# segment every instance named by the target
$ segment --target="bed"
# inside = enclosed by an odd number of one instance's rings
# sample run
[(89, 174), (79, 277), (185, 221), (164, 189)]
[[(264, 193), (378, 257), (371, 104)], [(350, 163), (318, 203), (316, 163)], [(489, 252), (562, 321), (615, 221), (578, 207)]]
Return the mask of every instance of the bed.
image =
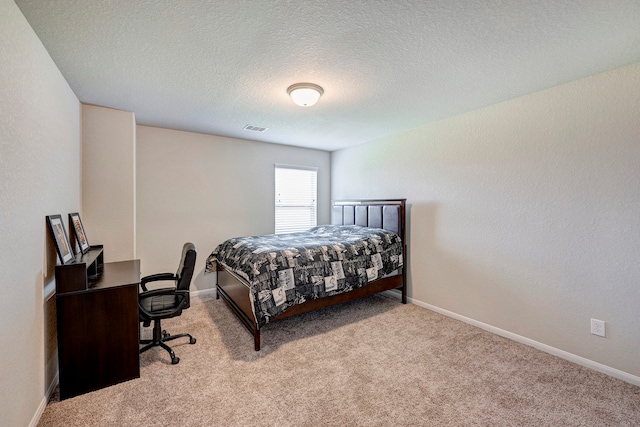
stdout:
[(254, 349), (259, 352), (261, 344), (260, 330), (267, 324), (295, 315), (395, 289), (400, 289), (402, 304), (407, 302), (406, 267), (407, 247), (405, 237), (406, 198), (385, 200), (348, 200), (332, 202), (331, 225), (315, 227), (307, 232), (281, 235), (252, 236), (229, 239), (217, 247), (207, 259), (206, 272), (217, 271), (217, 298), (221, 298), (254, 337)]

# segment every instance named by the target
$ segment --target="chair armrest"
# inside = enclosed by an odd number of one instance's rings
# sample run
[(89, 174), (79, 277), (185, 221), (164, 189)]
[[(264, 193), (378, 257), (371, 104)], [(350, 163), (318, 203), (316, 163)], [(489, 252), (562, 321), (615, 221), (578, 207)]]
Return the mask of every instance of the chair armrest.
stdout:
[(159, 281), (173, 281), (177, 280), (177, 275), (170, 273), (160, 273), (151, 275), (141, 278), (140, 284), (144, 292), (148, 291), (147, 290), (146, 284), (150, 282)]
[(164, 295), (171, 295), (176, 294), (183, 291), (180, 291), (174, 288), (161, 288), (157, 289), (154, 289), (147, 291), (139, 293), (139, 300), (155, 296)]

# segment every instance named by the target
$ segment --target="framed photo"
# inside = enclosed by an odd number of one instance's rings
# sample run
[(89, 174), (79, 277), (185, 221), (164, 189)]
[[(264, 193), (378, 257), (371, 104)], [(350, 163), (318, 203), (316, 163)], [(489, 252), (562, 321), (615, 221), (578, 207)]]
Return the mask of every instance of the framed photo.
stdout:
[(78, 244), (81, 252), (84, 254), (88, 251), (90, 247), (79, 213), (69, 213), (69, 222), (72, 226), (75, 238), (75, 240)]
[(62, 219), (61, 215), (51, 215), (46, 217), (49, 230), (50, 230), (52, 238), (55, 244), (57, 253), (60, 259), (62, 264), (66, 264), (74, 260), (75, 257), (68, 239)]

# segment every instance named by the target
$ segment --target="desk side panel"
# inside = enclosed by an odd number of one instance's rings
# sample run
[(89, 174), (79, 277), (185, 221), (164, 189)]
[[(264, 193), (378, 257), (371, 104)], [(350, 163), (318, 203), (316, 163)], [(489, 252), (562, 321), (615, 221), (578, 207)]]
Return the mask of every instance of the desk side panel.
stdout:
[(71, 397), (135, 378), (140, 377), (139, 355), (138, 284), (126, 285), (90, 292), (84, 292), (65, 295), (57, 295), (58, 341), (60, 380), (60, 393), (62, 400)]

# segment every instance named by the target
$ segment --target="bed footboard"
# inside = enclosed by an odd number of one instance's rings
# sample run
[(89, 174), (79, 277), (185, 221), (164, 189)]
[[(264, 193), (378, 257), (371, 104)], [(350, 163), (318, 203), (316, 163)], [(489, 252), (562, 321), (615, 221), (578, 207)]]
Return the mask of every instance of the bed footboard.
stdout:
[(248, 288), (231, 274), (226, 271), (223, 267), (218, 264), (217, 269), (217, 298), (221, 297), (242, 323), (254, 337), (254, 347), (255, 351), (260, 351), (260, 330), (257, 325), (252, 311)]

